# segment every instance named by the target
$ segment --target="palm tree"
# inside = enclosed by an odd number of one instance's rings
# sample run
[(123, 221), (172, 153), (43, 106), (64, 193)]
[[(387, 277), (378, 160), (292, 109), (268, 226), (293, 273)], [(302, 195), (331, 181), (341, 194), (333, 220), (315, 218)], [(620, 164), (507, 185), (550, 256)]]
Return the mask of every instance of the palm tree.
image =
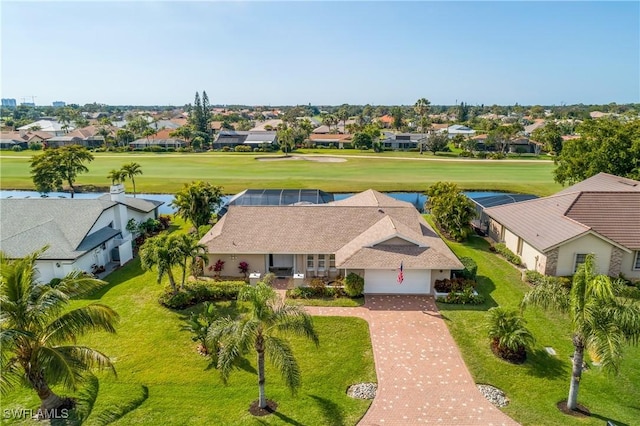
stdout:
[(225, 383), (229, 377), (234, 361), (245, 354), (253, 347), (257, 353), (259, 397), (258, 406), (264, 409), (267, 405), (265, 393), (265, 356), (268, 356), (274, 367), (279, 370), (288, 388), (293, 392), (301, 385), (301, 374), (290, 345), (282, 336), (289, 333), (306, 337), (318, 345), (319, 341), (311, 318), (301, 306), (285, 304), (277, 295), (272, 288), (263, 283), (259, 283), (255, 286), (248, 286), (241, 289), (238, 299), (249, 302), (250, 313), (234, 321), (228, 317), (217, 320), (210, 326), (207, 343), (214, 356), (214, 361)]
[(193, 268), (194, 263), (199, 259), (205, 262), (209, 259), (205, 256), (208, 248), (204, 245), (199, 243), (198, 240), (191, 235), (187, 234), (180, 234), (175, 239), (175, 243), (181, 255), (180, 265), (182, 269), (182, 274), (181, 287), (184, 287), (188, 262), (190, 259)]
[(192, 222), (196, 230), (201, 226), (209, 224), (213, 211), (219, 207), (223, 196), (221, 187), (215, 186), (208, 182), (197, 181), (189, 184), (184, 184), (184, 187), (175, 194), (174, 199), (170, 205), (176, 209), (176, 214), (181, 217)]
[(509, 311), (501, 307), (494, 307), (489, 310), (489, 315), (487, 320), (488, 326), (488, 334), (492, 341), (492, 348), (497, 355), (506, 360), (517, 363), (523, 362), (526, 358), (526, 348), (534, 343), (534, 338), (530, 331), (525, 327), (525, 320), (515, 311)]
[(56, 285), (39, 283), (35, 260), (49, 247), (44, 248), (21, 259), (10, 260), (0, 251), (0, 335), (1, 351), (0, 364), (1, 368), (0, 385), (3, 394), (22, 381), (26, 381), (36, 391), (41, 402), (40, 410), (49, 410), (69, 405), (70, 401), (62, 398), (51, 390), (50, 385), (59, 383), (66, 389), (74, 389), (89, 376), (92, 368), (109, 368), (115, 373), (114, 365), (106, 355), (89, 347), (74, 344), (77, 338), (90, 331), (100, 331), (115, 332), (115, 325), (119, 317), (117, 313), (107, 306), (95, 303), (69, 310), (70, 299), (88, 294), (107, 283), (92, 278), (78, 271), (70, 273)]
[(582, 373), (584, 352), (586, 348), (600, 359), (603, 370), (617, 373), (625, 343), (637, 344), (640, 337), (640, 305), (636, 302), (616, 296), (620, 286), (605, 275), (596, 275), (594, 254), (589, 254), (574, 276), (570, 291), (556, 281), (549, 280), (536, 286), (533, 290), (526, 294), (522, 302), (522, 307), (537, 306), (544, 309), (568, 313), (571, 320), (573, 335), (572, 339), (574, 347), (572, 375), (567, 405), (570, 410), (576, 410), (579, 386)]
[(113, 169), (108, 173), (107, 178), (111, 180), (113, 185), (124, 182), (127, 176), (123, 169), (121, 170)]
[[(425, 98), (419, 98), (414, 105), (414, 112), (420, 116), (420, 122), (421, 132), (426, 135), (426, 128), (427, 122), (426, 118), (428, 113), (430, 109), (430, 101)], [(422, 154), (423, 148), (422, 142), (420, 142), (420, 154)]]
[(135, 175), (142, 175), (143, 173), (141, 167), (141, 165), (135, 162), (131, 162), (123, 165), (120, 171), (124, 172), (127, 177), (131, 179), (133, 188), (134, 198), (136, 197), (136, 191), (135, 178), (134, 180)]
[(178, 291), (172, 269), (175, 265), (180, 265), (182, 260), (182, 254), (179, 248), (176, 240), (176, 236), (171, 236), (167, 234), (160, 235), (147, 239), (140, 249), (141, 266), (146, 270), (151, 270), (155, 267), (158, 272), (158, 282), (159, 284), (165, 274), (168, 276), (170, 285), (174, 294)]

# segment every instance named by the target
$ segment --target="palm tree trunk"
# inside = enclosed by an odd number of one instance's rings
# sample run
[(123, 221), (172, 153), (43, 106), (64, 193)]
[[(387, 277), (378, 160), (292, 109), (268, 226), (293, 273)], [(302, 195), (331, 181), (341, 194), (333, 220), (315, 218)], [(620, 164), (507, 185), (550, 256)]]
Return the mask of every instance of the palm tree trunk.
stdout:
[(582, 372), (584, 349), (584, 344), (579, 336), (574, 336), (573, 341), (575, 348), (573, 358), (572, 374), (568, 399), (567, 407), (572, 410), (577, 410), (577, 401), (579, 388)]
[(75, 190), (74, 186), (73, 185), (71, 180), (68, 180), (69, 186), (70, 186), (70, 190), (71, 198), (74, 198)]
[(132, 183), (133, 189), (133, 193), (135, 199), (136, 197), (136, 190), (135, 181), (133, 177), (134, 176), (130, 176)]
[(50, 389), (42, 373), (35, 374), (28, 374), (28, 380), (36, 391), (41, 401), (40, 411), (44, 412), (57, 408), (64, 404), (64, 400), (61, 398)]
[(174, 294), (177, 292), (176, 283), (170, 266), (167, 270), (167, 273), (169, 280), (171, 286)]
[(185, 257), (184, 261), (181, 266), (182, 266), (182, 273), (181, 288), (184, 287), (185, 283), (186, 274), (187, 262), (187, 258)]
[(259, 398), (259, 408), (266, 408), (267, 406), (265, 391), (265, 367), (264, 344), (264, 338), (260, 335), (257, 337), (256, 344), (258, 371)]

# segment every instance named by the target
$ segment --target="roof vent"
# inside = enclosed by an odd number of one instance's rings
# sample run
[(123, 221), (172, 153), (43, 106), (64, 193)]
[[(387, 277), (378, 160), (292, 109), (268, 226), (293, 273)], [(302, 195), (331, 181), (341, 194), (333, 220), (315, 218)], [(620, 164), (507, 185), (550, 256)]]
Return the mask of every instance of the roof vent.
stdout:
[(384, 211), (382, 209), (378, 209), (378, 212), (384, 214)]
[(624, 181), (617, 181), (620, 183), (624, 185), (635, 187), (637, 186), (637, 183), (633, 183)]

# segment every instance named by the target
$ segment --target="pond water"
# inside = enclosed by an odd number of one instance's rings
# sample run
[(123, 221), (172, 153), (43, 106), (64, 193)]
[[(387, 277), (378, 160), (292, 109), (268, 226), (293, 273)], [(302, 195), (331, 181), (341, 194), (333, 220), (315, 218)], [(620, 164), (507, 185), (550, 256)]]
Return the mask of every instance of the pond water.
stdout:
[[(409, 202), (415, 206), (419, 211), (423, 211), (423, 207), (427, 198), (423, 193), (415, 192), (391, 192), (386, 194), (398, 200)], [(151, 194), (141, 193), (136, 196), (140, 198), (148, 199), (165, 202), (159, 209), (159, 214), (170, 214), (174, 213), (174, 209), (168, 205), (173, 201), (173, 194)], [(35, 191), (0, 190), (0, 198), (38, 198), (43, 195)], [(474, 198), (499, 195), (505, 194), (500, 192), (492, 192), (470, 191), (464, 193), (470, 198)], [(93, 199), (105, 194), (103, 193), (77, 193), (74, 198), (83, 199)], [(52, 192), (46, 195), (50, 198), (70, 198), (69, 193), (64, 192)], [(341, 200), (354, 195), (354, 193), (334, 193), (335, 200)], [(225, 196), (223, 199), (223, 204), (232, 196)]]

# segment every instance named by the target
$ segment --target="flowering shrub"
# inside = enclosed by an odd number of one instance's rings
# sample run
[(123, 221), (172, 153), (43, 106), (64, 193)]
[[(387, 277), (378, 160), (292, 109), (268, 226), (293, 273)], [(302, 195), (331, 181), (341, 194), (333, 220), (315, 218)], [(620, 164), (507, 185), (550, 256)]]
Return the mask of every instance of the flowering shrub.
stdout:
[(214, 265), (209, 266), (209, 271), (214, 271), (216, 276), (220, 276), (220, 272), (222, 271), (224, 267), (225, 261), (218, 259)]
[(238, 268), (240, 271), (240, 272), (244, 274), (245, 278), (247, 278), (246, 277), (249, 267), (248, 263), (244, 261), (241, 261), (238, 266)]

